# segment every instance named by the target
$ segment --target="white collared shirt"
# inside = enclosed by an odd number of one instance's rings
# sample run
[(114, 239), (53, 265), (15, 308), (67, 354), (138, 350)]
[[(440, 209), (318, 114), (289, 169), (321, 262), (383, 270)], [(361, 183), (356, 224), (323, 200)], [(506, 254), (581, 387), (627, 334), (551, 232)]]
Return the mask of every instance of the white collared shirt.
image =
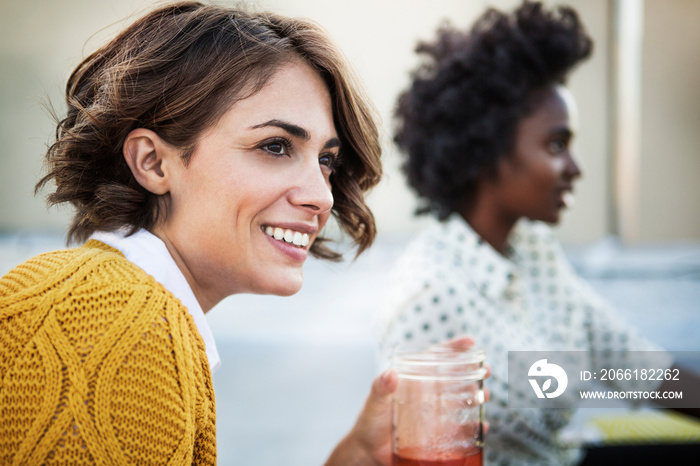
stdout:
[(131, 236), (126, 236), (121, 232), (94, 232), (90, 238), (100, 241), (118, 250), (131, 262), (138, 266), (173, 294), (188, 310), (204, 342), (210, 369), (212, 374), (220, 367), (221, 363), (213, 335), (203, 312), (191, 288), (161, 239), (144, 229), (141, 229)]
[[(557, 434), (569, 421), (574, 408), (509, 410), (508, 351), (580, 351), (610, 367), (631, 367), (623, 358), (626, 351), (661, 351), (658, 346), (640, 337), (632, 327), (617, 316), (612, 308), (578, 276), (568, 262), (553, 232), (546, 224), (520, 220), (509, 238), (509, 249), (504, 257), (479, 236), (461, 216), (455, 214), (444, 222), (436, 222), (411, 242), (397, 264), (392, 275), (380, 324), (383, 360), (396, 344), (428, 345), (461, 335), (471, 336), (484, 351), (492, 372), (487, 384), (492, 395), (485, 410), (490, 429), (486, 441), (485, 464), (554, 465), (570, 464), (579, 452), (565, 448), (557, 442)], [(672, 360), (668, 353), (660, 353), (663, 360), (658, 367), (670, 367)]]

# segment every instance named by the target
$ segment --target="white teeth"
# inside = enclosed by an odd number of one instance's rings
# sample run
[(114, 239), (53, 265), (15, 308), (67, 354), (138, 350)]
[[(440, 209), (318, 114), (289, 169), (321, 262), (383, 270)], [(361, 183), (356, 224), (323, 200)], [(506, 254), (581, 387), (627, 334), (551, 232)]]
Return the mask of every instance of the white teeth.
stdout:
[(265, 226), (263, 230), (267, 235), (272, 237), (277, 240), (292, 244), (298, 247), (304, 247), (308, 245), (310, 240), (308, 234), (294, 231), (290, 229), (284, 230), (278, 227)]
[(570, 192), (566, 192), (562, 197), (562, 199), (565, 205), (569, 208), (573, 207), (575, 204), (575, 199), (574, 195)]
[(297, 246), (301, 246), (302, 240), (302, 234), (298, 232), (295, 232), (293, 236), (293, 244)]

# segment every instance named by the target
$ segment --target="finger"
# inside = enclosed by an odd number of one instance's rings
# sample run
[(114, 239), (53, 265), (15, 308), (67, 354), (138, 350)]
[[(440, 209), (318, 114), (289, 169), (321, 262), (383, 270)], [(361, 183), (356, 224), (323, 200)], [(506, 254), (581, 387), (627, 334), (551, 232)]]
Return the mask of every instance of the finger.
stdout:
[(484, 368), (485, 370), (486, 368), (486, 374), (484, 375), (484, 379), (489, 378), (491, 374), (491, 369), (489, 365), (485, 365)]
[(443, 347), (447, 347), (455, 349), (468, 349), (474, 346), (474, 341), (471, 337), (465, 336), (460, 336), (453, 338), (440, 343), (433, 346)]
[(390, 438), (391, 422), (392, 396), (398, 385), (398, 374), (393, 370), (387, 370), (374, 380), (369, 394), (367, 398), (353, 430), (355, 436), (362, 445), (366, 445), (371, 451)]
[(490, 399), (490, 390), (489, 390), (486, 388), (485, 387), (483, 391), (484, 393), (484, 402), (488, 402)]
[(371, 417), (382, 414), (387, 409), (391, 407), (391, 396), (398, 386), (398, 376), (395, 370), (387, 370), (374, 380), (369, 395), (366, 400), (364, 409), (362, 415), (364, 417)]
[(466, 336), (461, 336), (454, 338), (447, 341), (446, 345), (452, 348), (459, 349), (467, 349), (471, 348), (475, 344), (474, 340), (470, 337)]
[(370, 396), (372, 397), (383, 398), (391, 394), (396, 390), (398, 383), (398, 376), (395, 370), (387, 370), (377, 377), (373, 383)]

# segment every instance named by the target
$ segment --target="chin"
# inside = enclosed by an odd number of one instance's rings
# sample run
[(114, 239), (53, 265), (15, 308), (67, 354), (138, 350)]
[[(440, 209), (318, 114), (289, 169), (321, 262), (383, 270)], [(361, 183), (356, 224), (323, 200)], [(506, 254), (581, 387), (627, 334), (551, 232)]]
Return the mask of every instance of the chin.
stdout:
[(557, 225), (560, 221), (561, 216), (559, 211), (555, 212), (557, 213), (544, 215), (528, 216), (529, 219), (533, 221), (540, 221), (552, 225)]
[(295, 278), (290, 277), (287, 280), (281, 279), (274, 282), (267, 282), (263, 284), (259, 293), (256, 294), (283, 296), (281, 297), (292, 296), (301, 290), (303, 282), (303, 278), (300, 276)]

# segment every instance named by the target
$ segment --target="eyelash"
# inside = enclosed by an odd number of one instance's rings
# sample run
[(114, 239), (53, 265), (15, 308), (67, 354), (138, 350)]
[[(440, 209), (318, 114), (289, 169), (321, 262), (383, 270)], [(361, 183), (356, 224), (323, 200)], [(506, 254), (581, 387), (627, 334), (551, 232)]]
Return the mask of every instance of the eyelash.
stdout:
[[(292, 141), (284, 137), (277, 137), (266, 141), (262, 143), (260, 147), (265, 151), (270, 154), (277, 157), (288, 156), (291, 148), (292, 148)], [(284, 153), (280, 153), (270, 150), (271, 145), (280, 145), (283, 147)]]
[[(260, 146), (260, 148), (269, 154), (275, 157), (283, 157), (288, 156), (293, 146), (292, 141), (284, 137), (274, 137), (276, 138), (263, 142)], [(328, 167), (334, 173), (341, 164), (342, 162), (342, 158), (340, 153), (327, 152), (320, 155), (319, 158), (319, 163), (322, 158), (329, 158), (330, 160), (328, 164), (322, 164)], [(271, 145), (281, 145), (283, 149), (284, 153), (280, 153), (270, 150)]]
[(548, 148), (551, 154), (557, 154), (565, 150), (567, 145), (567, 142), (562, 140), (553, 140), (548, 143)]
[(320, 154), (319, 161), (323, 158), (327, 157), (330, 158), (330, 162), (326, 165), (330, 169), (332, 173), (335, 173), (342, 163), (342, 155), (339, 153), (334, 153), (328, 152), (330, 153)]

